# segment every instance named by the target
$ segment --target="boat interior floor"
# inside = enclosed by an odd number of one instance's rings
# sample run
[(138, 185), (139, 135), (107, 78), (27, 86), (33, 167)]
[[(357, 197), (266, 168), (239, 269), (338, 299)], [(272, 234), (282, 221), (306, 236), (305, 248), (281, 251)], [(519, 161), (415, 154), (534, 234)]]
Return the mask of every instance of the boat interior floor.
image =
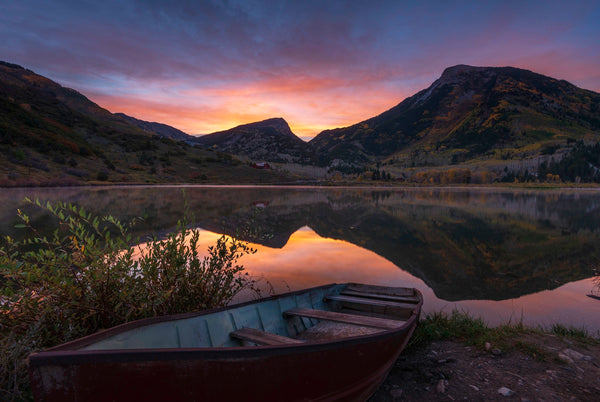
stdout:
[(369, 335), (402, 327), (411, 315), (419, 299), (414, 294), (414, 290), (406, 289), (405, 293), (395, 294), (388, 294), (374, 293), (372, 289), (380, 290), (385, 288), (353, 285), (340, 294), (326, 295), (323, 299), (330, 309), (316, 309), (297, 307), (283, 311), (283, 316), (288, 325), (290, 337), (272, 334), (256, 329), (244, 328), (231, 332), (230, 336), (239, 340), (245, 345), (251, 344), (262, 345), (288, 345), (309, 342), (323, 342), (352, 337)]
[(320, 321), (320, 322), (297, 335), (296, 339), (303, 340), (309, 342), (315, 342), (330, 341), (342, 338), (372, 334), (384, 331), (385, 329), (370, 327), (344, 323), (328, 321)]

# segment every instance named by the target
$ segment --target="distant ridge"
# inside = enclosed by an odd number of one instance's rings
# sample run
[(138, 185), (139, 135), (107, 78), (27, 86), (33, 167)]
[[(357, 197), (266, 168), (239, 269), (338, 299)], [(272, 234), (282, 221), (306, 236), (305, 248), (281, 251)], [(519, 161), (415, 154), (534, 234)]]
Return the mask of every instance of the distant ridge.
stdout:
[(140, 128), (146, 131), (160, 135), (160, 136), (169, 138), (180, 141), (193, 141), (196, 137), (186, 134), (186, 133), (171, 126), (161, 123), (144, 121), (127, 115), (123, 113), (115, 113), (116, 116), (118, 116)]

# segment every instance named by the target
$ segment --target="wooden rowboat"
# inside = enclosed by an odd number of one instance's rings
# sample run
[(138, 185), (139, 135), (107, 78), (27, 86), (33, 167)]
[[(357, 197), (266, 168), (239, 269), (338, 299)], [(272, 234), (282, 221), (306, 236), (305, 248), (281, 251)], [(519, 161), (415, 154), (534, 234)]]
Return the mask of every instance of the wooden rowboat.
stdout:
[(417, 323), (423, 301), (421, 293), (416, 289), (355, 284), (334, 284), (291, 293), (214, 310), (140, 320), (128, 323), (31, 355), (29, 359), (30, 376), (35, 399), (42, 401), (122, 401), (142, 400), (197, 401), (247, 401), (366, 400), (382, 382), (408, 341)]

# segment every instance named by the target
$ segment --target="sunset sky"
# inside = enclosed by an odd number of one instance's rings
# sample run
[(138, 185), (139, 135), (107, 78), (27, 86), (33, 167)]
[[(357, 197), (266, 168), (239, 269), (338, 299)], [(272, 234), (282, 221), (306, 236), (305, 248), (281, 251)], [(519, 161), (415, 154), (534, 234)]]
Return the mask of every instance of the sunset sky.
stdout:
[(0, 1), (0, 60), (16, 63), (78, 91), (112, 112), (122, 112), (144, 120), (166, 123), (191, 134), (204, 134), (272, 117), (284, 117), (298, 136), (309, 139), (324, 129), (346, 126), (379, 114), (432, 83), (449, 65), (520, 66), (600, 93), (600, 1), (451, 1), (308, 1), (262, 1), (54, 0)]

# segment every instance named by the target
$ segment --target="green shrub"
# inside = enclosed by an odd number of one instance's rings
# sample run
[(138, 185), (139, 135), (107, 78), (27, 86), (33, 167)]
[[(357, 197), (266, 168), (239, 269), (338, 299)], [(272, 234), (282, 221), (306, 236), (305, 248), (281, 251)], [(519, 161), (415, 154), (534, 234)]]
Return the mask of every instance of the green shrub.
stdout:
[(129, 226), (110, 216), (97, 217), (73, 205), (62, 203), (42, 205), (39, 201), (28, 201), (51, 213), (58, 221), (58, 227), (50, 237), (43, 236), (30, 223), (29, 217), (18, 211), (22, 223), (16, 226), (31, 230), (31, 236), (19, 242), (7, 237), (0, 249), (0, 368), (0, 400), (29, 398), (28, 381), (25, 362), (30, 353), (108, 328), (129, 321), (152, 316), (172, 314), (223, 306), (229, 303), (236, 294), (245, 289), (257, 291), (254, 281), (236, 261), (245, 254), (255, 252), (246, 243), (223, 236), (208, 251), (208, 255), (203, 257), (198, 253), (200, 230), (186, 228), (186, 221), (179, 222), (177, 230), (167, 235), (165, 239), (152, 238), (145, 244), (141, 244), (128, 233)]
[(107, 181), (109, 177), (108, 172), (103, 170), (97, 173), (97, 180), (102, 181)]

